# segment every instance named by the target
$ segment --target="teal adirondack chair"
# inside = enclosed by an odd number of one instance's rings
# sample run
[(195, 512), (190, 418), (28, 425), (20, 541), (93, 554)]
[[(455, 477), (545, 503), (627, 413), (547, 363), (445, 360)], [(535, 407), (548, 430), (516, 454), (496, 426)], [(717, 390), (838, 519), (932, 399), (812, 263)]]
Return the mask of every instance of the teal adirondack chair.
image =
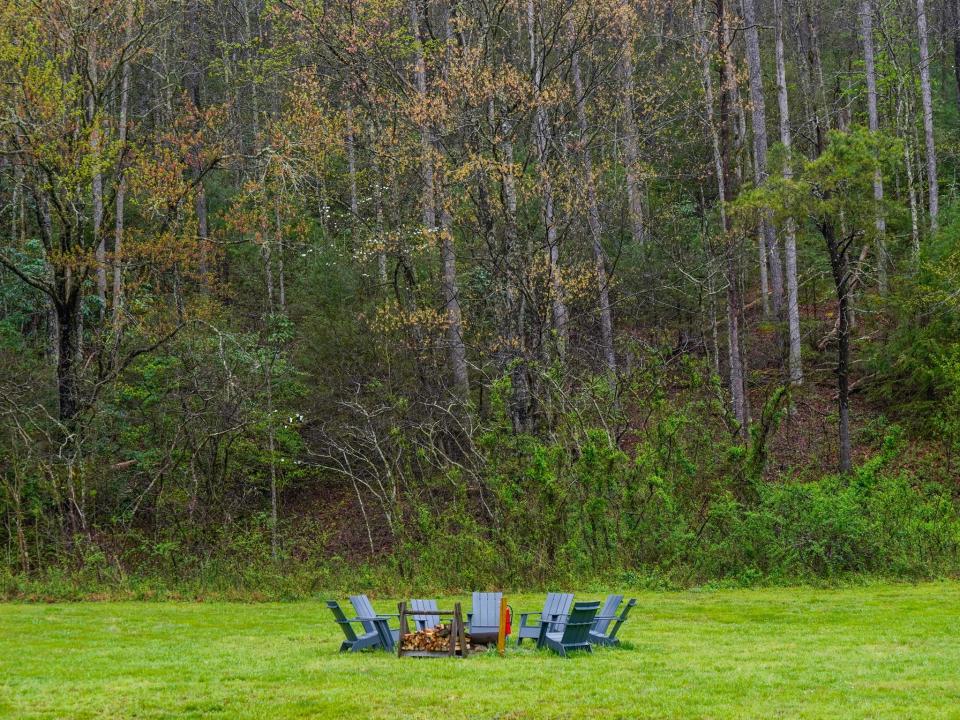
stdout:
[(467, 614), (467, 621), (471, 638), (479, 642), (493, 642), (499, 634), (500, 610), (502, 599), (502, 592), (474, 592), (472, 596), (472, 611)]
[[(545, 622), (555, 625), (554, 620), (565, 620), (574, 597), (572, 593), (548, 593), (542, 612), (526, 612), (520, 614), (517, 629), (517, 646), (521, 645), (523, 639), (532, 639), (536, 641), (539, 637), (541, 624)], [(531, 617), (539, 616), (539, 620), (530, 620)], [(558, 627), (553, 627), (549, 629), (558, 629)]]
[(438, 611), (438, 606), (437, 601), (433, 599), (411, 599), (409, 607), (413, 613), (412, 616), (416, 631), (433, 628), (441, 624), (439, 615), (433, 614), (423, 614), (424, 611)]
[[(622, 625), (626, 620), (631, 610), (636, 604), (636, 599), (630, 599), (625, 606), (621, 614), (613, 617), (604, 617), (598, 614), (594, 625), (590, 632), (589, 637), (590, 642), (597, 645), (612, 646), (618, 645), (620, 641), (617, 637), (617, 633)], [(607, 631), (611, 621), (615, 621), (611, 630)], [(602, 622), (602, 630), (597, 629), (601, 627)]]
[(593, 652), (589, 640), (589, 634), (600, 607), (600, 602), (582, 602), (574, 604), (572, 612), (563, 620), (556, 624), (562, 629), (553, 630), (551, 624), (541, 623), (538, 641), (538, 648), (546, 647), (563, 656), (572, 651), (582, 650), (588, 652)]
[(390, 618), (398, 618), (399, 614), (387, 614), (377, 613), (366, 594), (349, 596), (350, 601), (356, 612), (357, 618), (367, 633), (374, 632), (380, 633), (383, 647), (388, 650), (392, 650), (399, 641), (399, 629), (390, 628), (388, 622)]
[(327, 601), (327, 606), (332, 612), (336, 621), (344, 632), (346, 638), (340, 646), (340, 652), (356, 652), (367, 648), (382, 647), (381, 635), (376, 630), (370, 631), (365, 630), (360, 635), (353, 629), (353, 623), (360, 624), (360, 620), (347, 618), (336, 601)]

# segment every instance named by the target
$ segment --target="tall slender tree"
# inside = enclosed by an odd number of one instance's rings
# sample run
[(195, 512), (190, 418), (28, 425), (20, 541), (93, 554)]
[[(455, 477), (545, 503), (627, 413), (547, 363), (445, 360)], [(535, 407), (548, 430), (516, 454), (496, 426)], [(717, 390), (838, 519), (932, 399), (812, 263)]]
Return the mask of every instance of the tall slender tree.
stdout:
[[(767, 139), (765, 98), (762, 77), (759, 37), (759, 29), (754, 0), (742, 0), (742, 5), (745, 25), (744, 32), (751, 104), (754, 159), (754, 175), (757, 186), (762, 185), (768, 176), (767, 163)], [(767, 255), (760, 262), (768, 261), (774, 314), (781, 317), (784, 295), (782, 262), (776, 232), (770, 216), (764, 216), (761, 221), (761, 230)]]
[[(868, 126), (870, 131), (876, 133), (879, 129), (877, 85), (875, 63), (872, 20), (873, 11), (872, 0), (861, 0), (860, 19), (861, 39), (863, 46), (867, 94)], [(883, 200), (884, 192), (882, 175), (878, 167), (875, 173), (873, 186), (874, 196), (877, 203), (876, 224), (877, 237), (875, 242), (878, 272), (881, 292), (887, 292), (887, 263), (885, 239), (886, 223), (881, 204)]]
[[(587, 206), (586, 211), (598, 292), (602, 350), (607, 369), (612, 376), (616, 376), (617, 366), (614, 345), (608, 279), (606, 268), (606, 257), (602, 243), (602, 228), (596, 187), (593, 175), (593, 164), (589, 142), (589, 132), (586, 107), (586, 93), (582, 77), (580, 53), (574, 45), (571, 55), (571, 69), (578, 130), (577, 147), (579, 152), (583, 185), (586, 191)], [(572, 17), (568, 25), (572, 42), (577, 43)]]
[[(784, 225), (785, 264), (787, 293), (787, 314), (789, 343), (788, 364), (791, 383), (798, 385), (802, 383), (803, 378), (800, 321), (799, 314), (799, 289), (797, 265), (796, 225), (794, 218), (788, 218)], [(775, 40), (775, 55), (780, 135), (780, 139), (785, 151), (783, 174), (785, 178), (791, 179), (793, 175), (792, 141), (785, 59), (783, 29), (783, 0), (774, 0)]]
[(928, 206), (930, 230), (935, 233), (938, 227), (939, 201), (936, 149), (935, 144), (930, 69), (930, 59), (926, 11), (924, 0), (916, 0), (917, 27), (919, 40), (920, 62), (919, 66), (923, 116), (924, 135), (926, 150), (926, 167), (928, 187)]

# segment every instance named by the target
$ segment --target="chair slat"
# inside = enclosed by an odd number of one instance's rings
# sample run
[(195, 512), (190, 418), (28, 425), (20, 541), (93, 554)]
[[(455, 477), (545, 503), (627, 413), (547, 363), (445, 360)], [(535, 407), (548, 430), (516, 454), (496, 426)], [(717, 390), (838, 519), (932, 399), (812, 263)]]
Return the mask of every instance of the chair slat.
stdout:
[(623, 599), (623, 595), (612, 594), (607, 597), (602, 609), (599, 613), (599, 617), (596, 621), (593, 630), (598, 633), (602, 634), (606, 633), (612, 620), (616, 616), (619, 606)]

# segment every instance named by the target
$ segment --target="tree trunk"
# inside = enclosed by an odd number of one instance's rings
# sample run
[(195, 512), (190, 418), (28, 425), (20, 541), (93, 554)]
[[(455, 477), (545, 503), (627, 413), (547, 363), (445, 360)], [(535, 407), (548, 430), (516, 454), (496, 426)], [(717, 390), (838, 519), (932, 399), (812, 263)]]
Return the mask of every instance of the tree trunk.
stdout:
[(387, 257), (385, 243), (385, 232), (383, 198), (382, 190), (384, 181), (379, 155), (379, 149), (374, 141), (379, 135), (373, 121), (369, 120), (367, 127), (367, 132), (369, 139), (371, 162), (373, 195), (375, 215), (375, 226), (377, 246), (377, 259), (378, 275), (381, 287), (385, 291), (388, 283), (387, 264)]
[(951, 20), (951, 32), (953, 36), (953, 50), (954, 72), (956, 91), (956, 102), (959, 111), (960, 109), (960, 0), (949, 0)]
[[(614, 346), (608, 282), (605, 253), (602, 244), (602, 228), (595, 184), (593, 178), (592, 160), (589, 144), (588, 125), (586, 111), (586, 100), (581, 72), (579, 51), (574, 50), (571, 56), (571, 72), (575, 96), (577, 121), (579, 134), (578, 145), (584, 186), (587, 197), (587, 220), (590, 233), (598, 291), (602, 349), (606, 367), (612, 378), (616, 376), (617, 368)], [(569, 26), (572, 37), (574, 31), (572, 19)]]
[(270, 520), (271, 557), (275, 562), (278, 558), (279, 552), (278, 529), (278, 491), (275, 443), (275, 434), (273, 404), (273, 389), (272, 380), (273, 362), (265, 363), (265, 380), (267, 395), (267, 412), (268, 450), (270, 457), (270, 499), (271, 505)]
[(555, 220), (554, 194), (549, 165), (550, 130), (545, 109), (539, 99), (541, 91), (542, 73), (541, 60), (537, 52), (537, 43), (534, 4), (533, 0), (528, 0), (527, 9), (528, 31), (530, 46), (531, 73), (536, 106), (534, 117), (534, 139), (536, 148), (542, 200), (542, 212), (545, 229), (545, 247), (549, 271), (553, 326), (555, 331), (559, 355), (563, 357), (569, 342), (569, 318), (564, 296), (565, 295), (559, 265), (559, 242)]
[[(861, 23), (861, 35), (864, 51), (865, 71), (867, 91), (868, 123), (869, 131), (876, 133), (879, 128), (876, 78), (872, 23), (872, 0), (862, 0), (860, 9)], [(875, 223), (877, 234), (876, 247), (878, 275), (881, 294), (887, 292), (887, 261), (884, 236), (886, 231), (885, 218), (882, 207), (884, 193), (882, 175), (879, 167), (875, 172), (873, 186), (874, 198), (877, 205)]]
[(352, 105), (347, 103), (345, 115), (346, 115), (346, 144), (348, 171), (350, 194), (349, 203), (352, 217), (351, 220), (354, 228), (358, 227), (359, 211), (359, 202), (357, 190), (357, 174), (355, 150), (354, 118)]
[(448, 347), (448, 354), (455, 390), (459, 397), (466, 398), (469, 391), (468, 373), (465, 344), (462, 334), (462, 320), (457, 279), (452, 217), (444, 204), (440, 209), (441, 229), (442, 293), (446, 310)]
[[(434, 173), (432, 155), (432, 132), (427, 124), (423, 123), (419, 127), (421, 142), (421, 180), (422, 184), (421, 207), (422, 222), (427, 231), (433, 231), (436, 227), (436, 222), (434, 188)], [(414, 81), (421, 112), (423, 112), (426, 99), (426, 73), (425, 60), (420, 38), (420, 24), (417, 0), (409, 0), (409, 9), (411, 33), (414, 39)]]
[[(799, 310), (799, 297), (797, 268), (796, 223), (791, 217), (784, 225), (786, 273), (788, 332), (789, 340), (788, 362), (790, 381), (795, 385), (801, 384), (803, 380)], [(785, 150), (783, 176), (788, 179), (793, 177), (791, 153), (792, 142), (784, 52), (783, 31), (783, 0), (774, 0), (775, 27), (775, 53), (780, 132), (780, 138)]]
[(849, 420), (849, 365), (850, 347), (849, 304), (849, 246), (852, 238), (838, 238), (831, 222), (825, 222), (820, 227), (827, 244), (838, 303), (838, 360), (837, 367), (839, 430), (839, 470), (845, 474), (852, 469), (852, 462)]
[(815, 130), (815, 152), (818, 156), (823, 151), (827, 133), (830, 128), (830, 118), (826, 105), (826, 95), (820, 51), (818, 28), (818, 19), (810, 7), (809, 0), (799, 0), (797, 4), (797, 20), (795, 26), (796, 39), (801, 56), (801, 66), (800, 76), (803, 87), (803, 93)]
[[(745, 26), (746, 54), (748, 69), (752, 117), (754, 156), (754, 175), (757, 186), (763, 185), (768, 175), (767, 166), (767, 142), (765, 100), (762, 77), (758, 27), (754, 0), (742, 0)], [(767, 212), (762, 219), (761, 229), (769, 263), (769, 277), (771, 286), (774, 316), (782, 317), (783, 299), (783, 273), (779, 245), (771, 217)]]
[(742, 345), (741, 337), (738, 250), (730, 232), (730, 223), (724, 204), (732, 199), (730, 116), (732, 97), (732, 79), (729, 74), (731, 66), (728, 42), (730, 36), (725, 15), (724, 0), (712, 0), (717, 20), (714, 32), (720, 61), (716, 64), (719, 72), (720, 94), (720, 115), (718, 124), (714, 122), (711, 56), (708, 36), (710, 29), (704, 25), (703, 5), (698, 2), (697, 11), (702, 29), (701, 38), (702, 71), (707, 122), (712, 142), (722, 229), (726, 243), (724, 265), (727, 284), (727, 330), (729, 383), (732, 410), (738, 425), (738, 433), (742, 439), (747, 440), (749, 429), (745, 377), (745, 365), (741, 351)]
[(79, 295), (69, 278), (59, 278), (57, 283), (59, 299), (54, 302), (57, 321), (57, 375), (59, 410), (58, 419), (69, 428), (78, 411), (78, 402), (76, 380), (76, 364), (78, 345), (78, 331), (77, 322)]
[[(186, 8), (186, 21), (189, 38), (187, 64), (184, 81), (188, 96), (196, 110), (202, 109), (201, 84), (202, 75), (201, 60), (201, 39), (202, 35), (201, 18), (201, 0), (190, 0)], [(201, 172), (199, 152), (200, 148), (191, 148), (191, 163), (193, 176), (196, 183), (194, 202), (194, 209), (197, 217), (198, 237), (200, 244), (200, 273), (205, 274), (208, 270), (209, 229), (208, 218), (208, 204)]]
[(634, 102), (634, 70), (632, 34), (629, 29), (625, 33), (627, 41), (620, 55), (619, 70), (621, 76), (623, 109), (625, 172), (629, 222), (632, 241), (638, 246), (646, 241), (643, 206), (643, 191), (639, 176), (639, 149)]
[(503, 256), (505, 287), (505, 305), (501, 334), (503, 338), (503, 363), (511, 377), (510, 415), (514, 432), (528, 432), (531, 428), (530, 408), (531, 398), (525, 360), (525, 296), (520, 287), (523, 258), (519, 246), (519, 235), (517, 219), (517, 193), (513, 167), (514, 159), (513, 145), (511, 139), (512, 127), (506, 116), (498, 125), (494, 112), (494, 103), (490, 103), (490, 127), (497, 127), (500, 140), (498, 144), (500, 175), (501, 199), (504, 214), (503, 233)]
[[(448, 354), (455, 391), (462, 400), (469, 396), (469, 381), (460, 302), (456, 265), (455, 243), (452, 218), (449, 205), (452, 201), (447, 174), (442, 174), (440, 202), (442, 285), (441, 289), (446, 307), (447, 315)], [(454, 42), (450, 7), (446, 6), (443, 19), (444, 37), (447, 46), (442, 67), (443, 81), (449, 83), (449, 62), (451, 49)], [(445, 127), (444, 132), (450, 131)]]
[(911, 242), (914, 263), (918, 258), (920, 247), (920, 233), (919, 210), (913, 164), (912, 137), (910, 129), (913, 125), (913, 115), (909, 92), (905, 85), (902, 71), (898, 82), (895, 123), (898, 135), (902, 138), (904, 151), (904, 164), (907, 186), (907, 194), (911, 223)]
[(939, 200), (934, 132), (930, 74), (930, 59), (928, 43), (927, 23), (924, 0), (916, 0), (918, 34), (919, 38), (920, 60), (920, 77), (923, 113), (923, 121), (926, 151), (926, 158), (928, 189), (928, 201), (930, 229), (931, 233), (935, 233), (938, 228), (938, 222)]
[[(123, 277), (122, 264), (122, 254), (124, 234), (125, 210), (125, 201), (127, 182), (124, 164), (127, 148), (129, 95), (131, 75), (131, 64), (129, 58), (124, 58), (121, 74), (121, 83), (118, 138), (121, 151), (121, 160), (115, 200), (115, 220), (112, 289), (112, 322), (115, 332), (119, 333), (122, 317), (122, 281)], [(133, 0), (127, 0), (125, 37), (128, 47), (132, 42), (134, 34), (133, 26), (135, 18)]]
[(90, 46), (88, 54), (90, 88), (87, 103), (87, 111), (91, 137), (91, 154), (96, 168), (92, 180), (92, 207), (93, 239), (95, 250), (97, 295), (99, 303), (99, 312), (101, 320), (105, 317), (106, 307), (106, 254), (105, 239), (102, 229), (104, 212), (103, 191), (103, 177), (99, 168), (100, 164), (101, 141), (100, 120), (96, 103), (96, 91), (99, 80), (99, 58), (95, 32), (90, 37)]

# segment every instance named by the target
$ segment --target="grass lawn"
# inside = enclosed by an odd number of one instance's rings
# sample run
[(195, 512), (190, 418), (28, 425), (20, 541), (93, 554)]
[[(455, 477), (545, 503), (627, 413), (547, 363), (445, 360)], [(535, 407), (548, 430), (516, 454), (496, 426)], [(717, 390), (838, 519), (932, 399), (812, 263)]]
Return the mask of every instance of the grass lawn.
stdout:
[[(462, 660), (398, 658), (382, 652), (337, 654), (342, 634), (321, 602), (277, 604), (189, 603), (92, 603), (41, 605), (0, 605), (0, 718), (273, 718), (604, 718), (960, 718), (960, 583), (935, 583), (916, 586), (882, 585), (836, 590), (780, 589), (638, 594), (638, 604), (622, 632), (626, 647), (565, 659), (529, 648), (511, 648), (504, 659), (492, 654)], [(514, 609), (535, 609), (543, 602), (540, 595), (511, 596)], [(374, 602), (382, 611), (396, 611), (393, 601)]]

